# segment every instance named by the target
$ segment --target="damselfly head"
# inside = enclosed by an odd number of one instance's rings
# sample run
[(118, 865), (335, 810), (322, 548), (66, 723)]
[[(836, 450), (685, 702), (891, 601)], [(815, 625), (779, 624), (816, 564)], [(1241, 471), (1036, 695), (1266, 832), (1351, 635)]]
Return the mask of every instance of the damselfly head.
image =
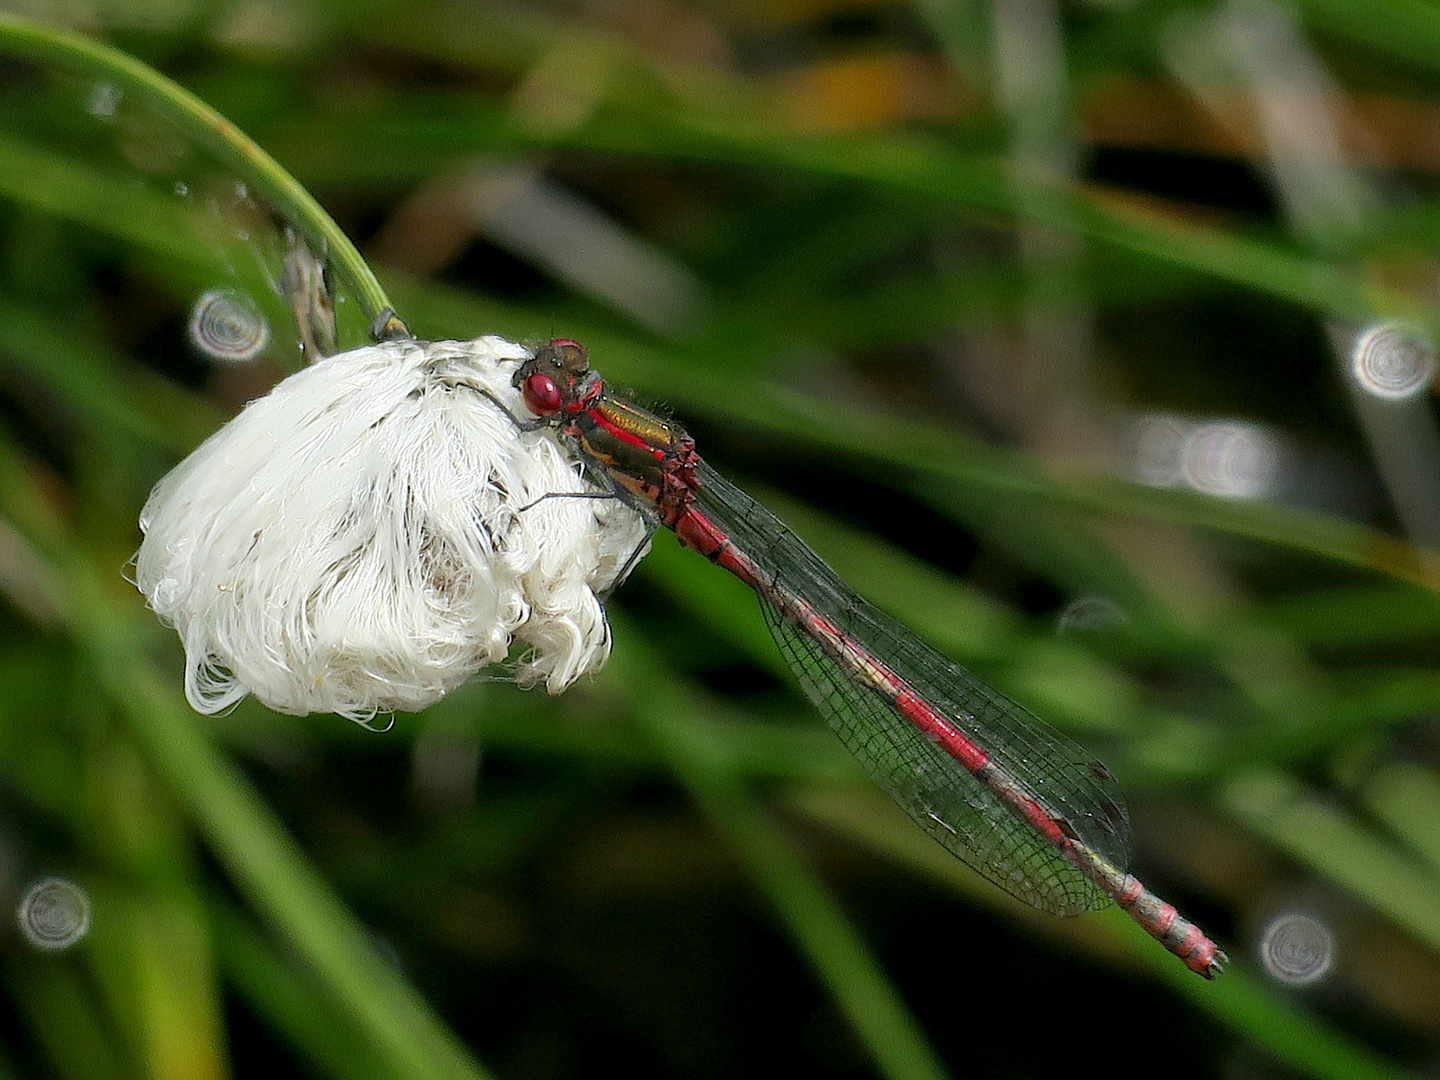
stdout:
[(576, 341), (569, 339), (555, 339), (535, 351), (534, 356), (516, 371), (515, 384), (521, 391), (527, 408), (533, 415), (543, 418), (554, 417), (563, 410), (575, 411), (599, 395), (602, 385), (597, 375), (590, 370), (587, 350)]

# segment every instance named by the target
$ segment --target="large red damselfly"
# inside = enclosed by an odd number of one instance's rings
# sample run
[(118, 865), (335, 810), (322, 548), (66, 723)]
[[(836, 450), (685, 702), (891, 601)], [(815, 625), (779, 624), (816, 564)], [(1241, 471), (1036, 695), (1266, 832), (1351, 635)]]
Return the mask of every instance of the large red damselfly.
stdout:
[(579, 343), (557, 338), (520, 365), (514, 380), (536, 422), (552, 424), (580, 455), (596, 483), (670, 529), (688, 547), (738, 576), (756, 592), (774, 638), (808, 695), (864, 769), (926, 833), (1003, 890), (1036, 907), (1057, 915), (1073, 915), (1116, 903), (1195, 972), (1214, 979), (1228, 958), (1204, 933), (1127, 872), (1130, 824), (1122, 793), (1110, 772), (1073, 742), (933, 648), (857, 594), (775, 516), (707, 466), (682, 428), (608, 392)]

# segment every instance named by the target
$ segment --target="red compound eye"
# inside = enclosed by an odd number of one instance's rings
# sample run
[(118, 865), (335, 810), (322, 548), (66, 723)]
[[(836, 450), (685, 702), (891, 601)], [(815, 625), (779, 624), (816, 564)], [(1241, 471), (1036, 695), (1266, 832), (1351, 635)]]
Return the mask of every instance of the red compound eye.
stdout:
[(537, 417), (548, 417), (556, 415), (561, 409), (563, 404), (563, 396), (558, 386), (550, 376), (541, 372), (535, 372), (525, 379), (522, 389), (522, 395), (527, 408)]

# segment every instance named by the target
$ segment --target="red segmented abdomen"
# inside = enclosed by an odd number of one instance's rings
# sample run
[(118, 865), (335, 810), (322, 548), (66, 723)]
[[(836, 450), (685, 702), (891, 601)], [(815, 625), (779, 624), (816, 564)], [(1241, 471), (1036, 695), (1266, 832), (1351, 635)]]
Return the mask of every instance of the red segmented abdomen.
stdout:
[(762, 586), (752, 560), (737, 549), (722, 529), (706, 515), (687, 507), (669, 524), (681, 544), (728, 570), (752, 588), (761, 591)]
[(1119, 884), (1098, 882), (1109, 891), (1119, 905), (1148, 933), (1184, 962), (1188, 968), (1211, 980), (1222, 970), (1226, 957), (1214, 942), (1210, 940), (1198, 926), (1181, 916), (1176, 908), (1163, 900), (1131, 874), (1117, 875), (1121, 877)]

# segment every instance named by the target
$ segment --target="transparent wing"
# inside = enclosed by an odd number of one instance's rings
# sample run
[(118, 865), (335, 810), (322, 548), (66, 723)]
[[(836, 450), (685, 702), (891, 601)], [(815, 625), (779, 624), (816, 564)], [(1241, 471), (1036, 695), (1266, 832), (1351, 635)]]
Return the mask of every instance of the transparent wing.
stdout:
[(1110, 773), (1084, 750), (1014, 702), (990, 688), (852, 591), (824, 562), (765, 508), (704, 466), (698, 504), (756, 564), (763, 578), (756, 586), (773, 635), (800, 682), (838, 736), (869, 774), (925, 832), (996, 885), (1031, 905), (1056, 915), (1072, 915), (1105, 906), (1110, 899), (990, 788), (910, 722), (881, 688), (856, 677), (830, 654), (811, 629), (787, 616), (767, 595), (795, 594), (834, 623), (849, 642), (880, 662), (985, 751), (1008, 777), (1098, 856), (1123, 869), (1129, 860), (1129, 822), (1122, 794)]

